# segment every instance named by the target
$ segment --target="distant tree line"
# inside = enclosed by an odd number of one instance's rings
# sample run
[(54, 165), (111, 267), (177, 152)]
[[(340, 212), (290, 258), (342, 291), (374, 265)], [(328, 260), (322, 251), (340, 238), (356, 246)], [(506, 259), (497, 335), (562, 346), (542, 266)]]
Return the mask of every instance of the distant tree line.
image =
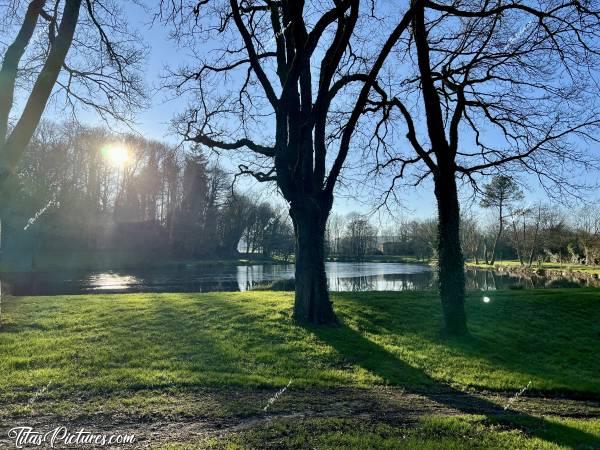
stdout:
[[(572, 209), (562, 208), (558, 205), (539, 202), (529, 203), (515, 181), (505, 176), (496, 176), (485, 186), (479, 206), (490, 211), (489, 217), (465, 213), (460, 219), (462, 250), (466, 259), (476, 263), (492, 265), (499, 260), (517, 260), (522, 266), (531, 267), (543, 262), (592, 265), (600, 265), (600, 209), (596, 204)], [(438, 241), (437, 222), (435, 218), (416, 220), (395, 220), (393, 226), (376, 228), (366, 217), (352, 213), (345, 217), (336, 213), (330, 217), (326, 234), (328, 255), (359, 259), (372, 255), (395, 255), (413, 257), (418, 260), (438, 259)]]
[[(476, 263), (492, 265), (499, 260), (517, 260), (521, 265), (530, 267), (542, 262), (593, 265), (600, 264), (600, 209), (594, 206), (581, 208), (574, 210), (565, 210), (553, 204), (545, 204), (540, 202), (528, 206), (515, 204), (504, 216), (504, 231), (499, 233), (500, 225), (497, 220), (476, 220), (473, 215), (462, 215), (461, 220), (461, 234), (465, 259)], [(394, 227), (385, 228), (380, 231), (384, 239), (377, 239), (381, 242), (372, 252), (393, 255), (412, 256), (418, 259), (437, 259), (437, 238), (436, 223), (433, 219), (399, 221)]]
[(472, 219), (462, 219), (462, 240), (466, 257), (478, 263), (483, 262), (492, 266), (497, 258), (518, 260), (521, 265), (530, 267), (538, 262), (548, 262), (593, 265), (600, 264), (600, 210), (596, 204), (588, 205), (577, 208), (562, 208), (556, 204), (545, 204), (541, 202), (528, 202), (516, 181), (504, 174), (492, 178), (490, 182), (484, 186), (480, 206), (491, 211), (492, 219), (482, 223)]
[[(233, 190), (231, 179), (220, 166), (210, 162), (198, 148), (184, 154), (169, 145), (131, 135), (117, 136), (102, 128), (88, 128), (71, 124), (60, 125), (43, 122), (26, 150), (15, 178), (10, 187), (12, 201), (1, 208), (3, 254), (22, 254), (26, 248), (33, 252), (54, 251), (60, 252), (101, 250), (133, 252), (186, 257), (239, 257), (238, 244), (242, 241), (244, 246), (241, 250), (251, 255), (288, 257), (293, 251), (293, 231), (286, 213), (276, 209), (267, 202), (262, 202)], [(127, 161), (118, 166), (105, 155), (113, 146), (127, 149)]]

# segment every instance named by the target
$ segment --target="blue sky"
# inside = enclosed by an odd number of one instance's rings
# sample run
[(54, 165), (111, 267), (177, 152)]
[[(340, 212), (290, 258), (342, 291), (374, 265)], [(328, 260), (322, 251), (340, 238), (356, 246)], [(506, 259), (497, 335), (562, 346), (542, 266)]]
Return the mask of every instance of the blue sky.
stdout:
[[(164, 72), (166, 65), (176, 69), (187, 57), (186, 51), (179, 48), (169, 38), (167, 28), (160, 24), (151, 26), (151, 17), (140, 7), (128, 2), (124, 2), (124, 9), (131, 26), (139, 30), (150, 48), (147, 63), (146, 82), (152, 93), (149, 109), (140, 112), (137, 116), (135, 129), (145, 137), (174, 143), (178, 142), (177, 138), (171, 131), (169, 123), (174, 115), (185, 110), (188, 102), (185, 98), (169, 99), (169, 93), (157, 89), (160, 83), (160, 77)], [(429, 217), (435, 214), (435, 201), (430, 181), (420, 187), (399, 189), (396, 193), (405, 209), (393, 208), (396, 213), (404, 216)], [(343, 192), (336, 199), (334, 211), (343, 214), (353, 211), (367, 213), (373, 209), (374, 204), (367, 194), (357, 189), (351, 192)], [(534, 179), (524, 179), (530, 191), (527, 195), (529, 202), (544, 198)], [(239, 187), (263, 192), (263, 197), (273, 197), (274, 189), (263, 190), (256, 182), (247, 181)], [(228, 155), (224, 154), (221, 158), (221, 164), (232, 169), (237, 166), (226, 160)], [(81, 120), (89, 123), (97, 122), (96, 118), (90, 114), (83, 114)], [(464, 194), (468, 195), (471, 191), (465, 190)], [(350, 198), (353, 193), (358, 199)]]
[[(167, 92), (157, 90), (162, 75), (166, 66), (176, 68), (187, 56), (185, 52), (169, 39), (168, 30), (160, 24), (150, 25), (151, 18), (138, 6), (128, 2), (123, 6), (128, 19), (132, 26), (138, 29), (150, 47), (147, 63), (146, 82), (153, 91), (149, 108), (140, 112), (137, 116), (135, 129), (146, 137), (173, 143), (178, 143), (177, 137), (172, 133), (169, 123), (173, 116), (186, 109), (187, 100), (183, 98), (172, 99)], [(420, 217), (428, 217), (434, 214), (435, 208), (434, 198), (430, 186), (425, 187), (399, 193), (402, 199), (403, 211), (398, 210), (398, 214), (413, 214)], [(373, 209), (374, 203), (365, 195), (358, 192), (344, 193), (336, 198), (334, 211), (342, 214), (346, 214), (352, 211), (367, 213)], [(262, 186), (248, 179), (241, 187), (242, 189), (263, 190)], [(273, 196), (273, 189), (268, 189), (261, 195), (266, 196)], [(227, 165), (224, 154), (220, 160), (222, 164)], [(89, 120), (94, 122), (94, 117), (90, 115)], [(360, 197), (356, 199), (350, 198), (354, 196)]]

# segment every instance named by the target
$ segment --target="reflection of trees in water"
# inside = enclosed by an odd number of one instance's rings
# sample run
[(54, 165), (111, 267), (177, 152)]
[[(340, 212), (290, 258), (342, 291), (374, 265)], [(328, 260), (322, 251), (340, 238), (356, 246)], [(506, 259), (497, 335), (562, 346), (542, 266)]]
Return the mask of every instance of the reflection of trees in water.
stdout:
[(9, 291), (11, 295), (61, 295), (95, 293), (157, 292), (199, 292), (222, 291), (240, 291), (236, 270), (218, 270), (214, 268), (180, 267), (175, 268), (113, 272), (58, 272), (8, 273), (2, 274), (3, 288)]
[[(100, 292), (104, 293), (131, 292), (197, 292), (220, 291), (244, 291), (260, 286), (266, 286), (276, 281), (293, 279), (294, 265), (268, 265), (207, 267), (181, 264), (176, 267), (106, 272), (77, 271), (15, 273), (5, 273), (1, 274), (3, 294), (20, 295), (47, 295), (74, 294)], [(548, 272), (541, 274), (530, 272), (509, 273), (471, 267), (466, 271), (467, 290), (484, 290), (507, 289), (517, 286), (523, 288), (600, 287), (600, 280), (581, 274), (555, 274)], [(360, 275), (360, 269), (352, 265), (352, 270), (333, 270), (328, 279), (330, 291), (402, 291), (435, 289), (437, 284), (437, 271), (432, 271), (404, 274), (373, 274), (375, 268), (371, 266), (369, 275)]]
[(263, 265), (259, 266), (239, 266), (237, 269), (237, 290), (242, 291), (250, 290), (254, 287), (256, 287), (264, 281)]
[(467, 289), (474, 290), (491, 290), (506, 289), (517, 286), (524, 288), (530, 288), (537, 287), (532, 278), (524, 275), (512, 275), (505, 273), (498, 273), (493, 270), (472, 268), (474, 269), (466, 269)]
[[(3, 289), (11, 295), (17, 296), (26, 295), (49, 295), (57, 293), (55, 289), (48, 281), (48, 276), (43, 273), (38, 273), (34, 272), (30, 273), (21, 273), (16, 272), (12, 273), (2, 273), (2, 280), (4, 283)], [(70, 282), (70, 280), (66, 280), (66, 284)], [(64, 273), (60, 275), (64, 277)]]
[(537, 288), (581, 287), (600, 287), (600, 280), (575, 275), (567, 276), (561, 274), (553, 275), (539, 275), (535, 273), (514, 273), (498, 272), (488, 269), (479, 269), (475, 268), (466, 270), (467, 280), (467, 288), (474, 290), (487, 290), (506, 289), (514, 287), (518, 287), (526, 289)]
[(329, 278), (328, 281), (329, 289), (332, 291), (361, 291), (374, 290), (374, 278), (377, 278), (377, 276), (360, 276), (358, 277), (341, 277)]
[[(600, 286), (599, 280), (568, 278), (563, 276), (553, 277), (522, 273), (520, 274), (502, 273), (489, 269), (470, 268), (466, 270), (467, 290), (490, 290), (507, 289), (517, 286), (525, 289), (551, 287)], [(332, 276), (328, 278), (329, 289), (333, 291), (349, 291), (353, 292), (366, 291), (391, 291), (424, 290), (435, 289), (437, 282), (437, 271), (426, 271), (425, 272), (406, 274), (386, 274), (358, 276)], [(229, 284), (223, 282), (212, 285), (219, 290), (246, 290), (278, 280), (291, 278), (293, 273), (293, 266), (285, 266), (281, 268), (274, 266), (249, 266), (238, 268), (237, 286), (232, 289), (229, 288)]]
[(275, 281), (293, 278), (294, 274), (294, 265), (253, 265), (251, 266), (237, 266), (236, 271), (236, 287), (229, 290), (236, 291), (243, 291), (250, 290), (254, 288), (267, 285)]
[(436, 277), (435, 272), (425, 272), (413, 274), (388, 274), (352, 277), (335, 277), (329, 279), (329, 289), (333, 291), (350, 291), (354, 292), (361, 291), (395, 291), (418, 290), (425, 290), (434, 288)]
[(497, 289), (496, 277), (493, 271), (487, 270), (470, 269), (466, 271), (466, 285), (467, 289), (472, 290), (493, 290)]

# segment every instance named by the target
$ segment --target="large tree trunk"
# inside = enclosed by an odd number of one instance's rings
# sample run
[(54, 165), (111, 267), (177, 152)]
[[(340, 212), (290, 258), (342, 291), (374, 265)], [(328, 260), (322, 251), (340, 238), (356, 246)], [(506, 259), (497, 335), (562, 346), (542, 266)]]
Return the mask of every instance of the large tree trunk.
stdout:
[(439, 222), (438, 229), (439, 239), (438, 243), (439, 265), (439, 284), (446, 334), (453, 336), (459, 336), (467, 334), (466, 314), (464, 306), (465, 298), (465, 284), (464, 261), (460, 243), (460, 213), (456, 182), (453, 171), (448, 173), (440, 173), (435, 178), (435, 191), (438, 207), (438, 218)]
[(319, 205), (314, 201), (307, 201), (300, 205), (291, 207), (290, 212), (294, 225), (295, 237), (295, 295), (294, 316), (295, 320), (317, 324), (328, 324), (336, 322), (328, 291), (324, 257), (325, 228), (329, 210)]

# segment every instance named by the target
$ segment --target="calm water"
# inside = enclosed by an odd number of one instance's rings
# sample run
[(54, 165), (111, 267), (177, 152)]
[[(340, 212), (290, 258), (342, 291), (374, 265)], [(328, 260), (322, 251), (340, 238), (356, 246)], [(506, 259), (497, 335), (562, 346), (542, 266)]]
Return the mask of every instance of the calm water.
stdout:
[[(259, 264), (248, 266), (230, 266), (208, 267), (200, 265), (185, 265), (156, 269), (111, 271), (12, 273), (0, 275), (3, 287), (14, 295), (49, 295), (91, 293), (138, 292), (197, 292), (220, 291), (244, 291), (279, 280), (291, 280), (294, 275), (294, 265), (266, 265)], [(425, 265), (397, 263), (358, 263), (330, 262), (326, 265), (330, 291), (392, 291), (434, 289), (437, 283), (435, 269)], [(576, 287), (590, 285), (590, 281), (561, 278), (531, 277), (516, 277), (487, 270), (467, 270), (467, 289), (488, 290), (515, 287), (532, 288), (555, 287)]]

